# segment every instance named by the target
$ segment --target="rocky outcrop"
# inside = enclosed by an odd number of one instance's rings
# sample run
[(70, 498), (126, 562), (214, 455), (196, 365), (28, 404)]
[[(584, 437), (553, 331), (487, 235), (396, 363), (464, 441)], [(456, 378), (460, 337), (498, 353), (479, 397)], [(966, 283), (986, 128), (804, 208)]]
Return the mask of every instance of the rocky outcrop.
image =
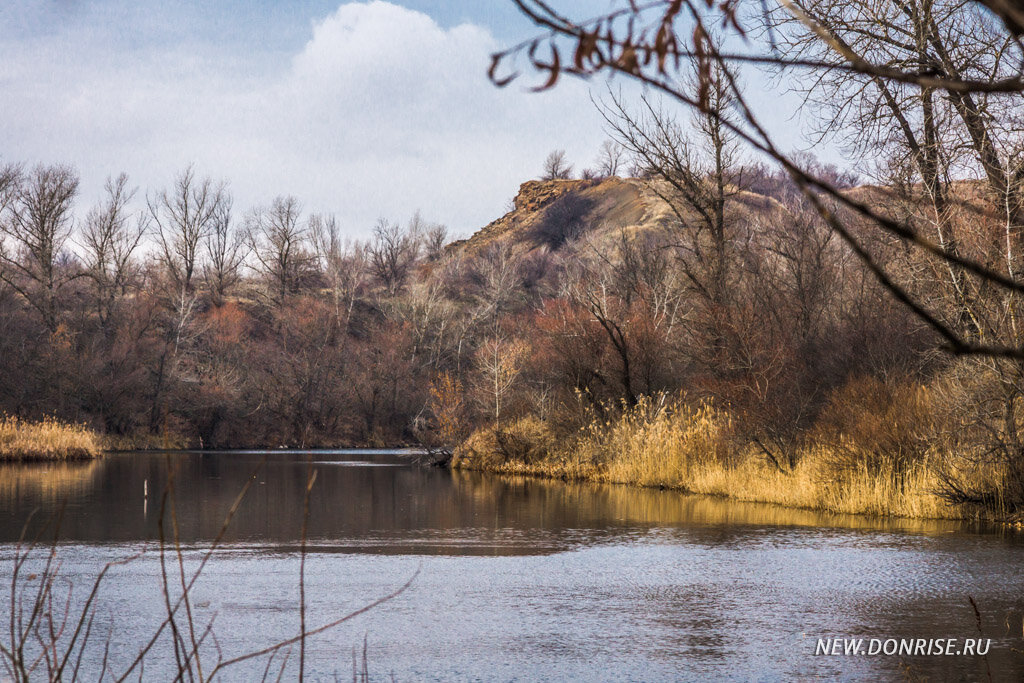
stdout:
[[(646, 232), (662, 232), (680, 224), (698, 220), (696, 213), (680, 201), (674, 209), (662, 198), (673, 193), (664, 182), (627, 178), (611, 177), (600, 180), (571, 180), (527, 181), (521, 185), (509, 212), (484, 227), (467, 239), (454, 242), (447, 247), (449, 253), (478, 251), (498, 242), (507, 242), (526, 250), (545, 247), (555, 249), (573, 239), (586, 235), (592, 240), (617, 240), (623, 232), (632, 236)], [(787, 223), (783, 216), (787, 210), (774, 198), (748, 191), (732, 191), (728, 203), (731, 219), (781, 225)], [(558, 234), (560, 224), (569, 220), (578, 224), (567, 230), (568, 236)]]
[(541, 246), (536, 236), (540, 225), (554, 217), (560, 206), (564, 209), (566, 202), (576, 200), (581, 213), (578, 218), (588, 232), (615, 232), (663, 226), (668, 217), (668, 207), (639, 180), (611, 177), (601, 180), (570, 180), (528, 181), (522, 184), (513, 202), (513, 210), (492, 222), (467, 239), (452, 243), (448, 249), (476, 251), (496, 242), (508, 240), (520, 243), (529, 248)]

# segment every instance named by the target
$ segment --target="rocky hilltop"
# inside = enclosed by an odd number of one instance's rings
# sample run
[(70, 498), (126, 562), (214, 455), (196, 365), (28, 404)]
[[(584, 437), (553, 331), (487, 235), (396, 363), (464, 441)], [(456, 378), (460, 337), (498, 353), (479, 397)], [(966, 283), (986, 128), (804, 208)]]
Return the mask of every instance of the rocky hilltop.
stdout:
[[(521, 184), (510, 211), (479, 230), (469, 238), (450, 243), (449, 251), (476, 252), (498, 242), (505, 242), (529, 249), (545, 246), (556, 249), (562, 244), (585, 234), (595, 238), (616, 237), (624, 231), (633, 234), (649, 231), (662, 231), (680, 220), (669, 205), (659, 196), (656, 183), (635, 178), (611, 177), (599, 180), (531, 180)], [(775, 199), (755, 192), (739, 191), (730, 194), (730, 211), (763, 217), (786, 209)], [(683, 220), (696, 218), (683, 214)]]
[(455, 250), (477, 251), (499, 241), (510, 241), (534, 247), (558, 242), (560, 230), (617, 234), (622, 230), (632, 231), (664, 228), (671, 216), (670, 208), (640, 179), (610, 177), (602, 180), (531, 180), (522, 184), (514, 200), (512, 210), (478, 231), (469, 238), (452, 243), (449, 248)]

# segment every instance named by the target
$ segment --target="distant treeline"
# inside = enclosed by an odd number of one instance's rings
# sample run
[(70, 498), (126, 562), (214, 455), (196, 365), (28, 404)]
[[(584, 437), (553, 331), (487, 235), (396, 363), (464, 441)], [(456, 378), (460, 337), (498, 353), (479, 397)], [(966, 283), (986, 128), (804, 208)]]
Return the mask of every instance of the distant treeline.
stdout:
[[(109, 180), (106, 199), (79, 219), (71, 214), (79, 178), (69, 166), (4, 167), (0, 301), (0, 411), (31, 420), (45, 415), (89, 424), (122, 445), (231, 446), (458, 445), (477, 427), (502, 428), (526, 417), (542, 421), (562, 449), (587, 425), (612, 422), (646, 399), (669, 396), (677, 403), (713, 405), (731, 417), (730, 433), (778, 472), (792, 470), (808, 435), (835, 441), (836, 466), (905, 469), (955, 442), (959, 458), (987, 457), (1004, 465), (1016, 461), (1017, 394), (1005, 390), (1016, 362), (954, 360), (935, 351), (935, 338), (876, 279), (783, 175), (712, 152), (683, 169), (636, 165), (641, 177), (627, 182), (662, 203), (658, 221), (614, 230), (593, 221), (603, 188), (621, 180), (550, 180), (547, 202), (500, 239), (445, 247), (446, 231), (415, 216), (405, 227), (382, 220), (366, 242), (344, 241), (331, 216), (303, 215), (297, 199), (284, 196), (238, 217), (225, 186), (184, 170), (168, 190), (138, 196), (124, 176)], [(950, 320), (969, 314), (986, 325), (1005, 300), (976, 298), (966, 313), (949, 274), (895, 240), (875, 240), (872, 256)], [(960, 217), (950, 219), (963, 247), (984, 258), (1005, 248), (997, 214), (987, 211), (976, 183), (955, 184)], [(927, 215), (917, 186), (847, 189), (885, 211)], [(962, 500), (982, 499), (993, 491), (968, 489), (943, 474)], [(955, 431), (933, 429), (940, 417), (963, 426)], [(819, 165), (840, 186), (851, 179)], [(517, 458), (514, 447), (498, 459)]]

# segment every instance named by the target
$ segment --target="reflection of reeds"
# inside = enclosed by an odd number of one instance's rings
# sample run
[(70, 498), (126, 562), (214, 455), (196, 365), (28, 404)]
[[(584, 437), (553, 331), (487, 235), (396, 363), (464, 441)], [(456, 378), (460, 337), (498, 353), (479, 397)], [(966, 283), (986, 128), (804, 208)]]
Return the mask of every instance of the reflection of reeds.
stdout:
[(0, 497), (9, 500), (25, 496), (48, 501), (58, 501), (68, 499), (74, 494), (79, 494), (92, 488), (101, 469), (100, 459), (85, 462), (21, 463), (0, 463)]
[(189, 442), (184, 436), (176, 432), (164, 429), (160, 434), (153, 434), (138, 432), (126, 435), (104, 434), (103, 439), (104, 450), (117, 452), (118, 451), (179, 450), (188, 448)]
[(0, 460), (54, 460), (85, 459), (97, 457), (101, 452), (100, 437), (83, 425), (70, 424), (48, 417), (36, 422), (22, 420), (16, 417), (4, 416), (0, 418)]
[(474, 500), (497, 500), (509, 488), (530, 487), (531, 496), (544, 498), (542, 507), (549, 516), (552, 510), (563, 509), (575, 525), (582, 518), (594, 523), (608, 522), (656, 526), (723, 525), (838, 527), (857, 529), (897, 529), (921, 533), (937, 533), (958, 528), (959, 523), (934, 519), (881, 518), (783, 506), (775, 504), (734, 500), (722, 496), (694, 495), (639, 486), (607, 484), (590, 481), (557, 481), (533, 476), (507, 475), (496, 477), (465, 470), (454, 470), (453, 479)]

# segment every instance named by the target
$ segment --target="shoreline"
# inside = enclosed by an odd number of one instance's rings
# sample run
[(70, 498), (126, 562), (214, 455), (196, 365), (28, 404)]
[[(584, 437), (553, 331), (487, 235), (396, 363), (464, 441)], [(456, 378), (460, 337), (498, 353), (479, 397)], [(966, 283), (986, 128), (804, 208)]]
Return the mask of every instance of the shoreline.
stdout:
[(652, 483), (646, 484), (615, 479), (599, 468), (593, 467), (576, 468), (568, 464), (563, 467), (547, 465), (533, 465), (526, 463), (505, 463), (501, 465), (489, 465), (453, 464), (450, 469), (459, 471), (474, 472), (507, 477), (525, 477), (540, 480), (620, 486), (644, 490), (655, 490), (668, 491), (691, 496), (698, 496), (743, 503), (770, 505), (785, 509), (840, 515), (852, 515), (864, 518), (899, 520), (969, 522), (990, 524), (1016, 528), (1024, 528), (1024, 522), (963, 513), (938, 516), (916, 516), (874, 511), (852, 511), (820, 506), (792, 504), (769, 498), (735, 496), (728, 493), (696, 490), (684, 486), (665, 483)]
[[(878, 451), (872, 444), (804, 435), (772, 456), (761, 444), (737, 429), (730, 414), (707, 404), (661, 406), (642, 401), (638, 406), (609, 419), (596, 420), (579, 428), (557, 431), (557, 427), (531, 416), (477, 429), (454, 450), (452, 468), (571, 481), (623, 484), (832, 513), (915, 519), (982, 521), (1021, 528), (1020, 515), (1003, 503), (1002, 489), (1005, 473), (997, 463), (954, 469), (953, 458), (938, 442), (909, 456), (896, 451)], [(953, 479), (963, 486), (994, 493), (976, 501), (957, 500), (949, 488)]]
[(525, 463), (506, 463), (498, 466), (486, 465), (452, 464), (447, 468), (453, 471), (471, 472), (504, 477), (521, 477), (543, 481), (552, 481), (570, 484), (586, 484), (618, 486), (642, 490), (656, 490), (733, 502), (775, 506), (781, 509), (833, 515), (847, 515), (865, 519), (951, 522), (982, 524), (1007, 529), (1024, 530), (1024, 521), (1010, 516), (1000, 517), (961, 510), (947, 515), (933, 516), (919, 516), (880, 511), (853, 511), (821, 506), (792, 504), (769, 498), (753, 497), (741, 497), (722, 492), (700, 491), (678, 485), (666, 484), (644, 484), (613, 479), (596, 467), (591, 474), (569, 466), (562, 468), (553, 468), (549, 465), (532, 465)]
[[(942, 453), (932, 454), (898, 469), (864, 465), (840, 467), (826, 443), (807, 443), (795, 451), (788, 467), (772, 464), (749, 445), (737, 439), (727, 415), (706, 405), (694, 408), (680, 407), (638, 415), (624, 414), (621, 419), (592, 424), (570, 435), (554, 436), (551, 426), (532, 417), (499, 426), (480, 427), (453, 450), (449, 462), (429, 463), (450, 469), (569, 482), (624, 485), (833, 514), (847, 514), (879, 518), (981, 522), (1019, 529), (1024, 528), (1021, 517), (1001, 509), (998, 498), (973, 505), (952, 503), (942, 495)], [(85, 425), (64, 423), (49, 417), (35, 422), (8, 416), (0, 418), (0, 463), (29, 463), (88, 462), (127, 445), (88, 429)], [(996, 482), (1000, 472), (978, 470), (970, 476)], [(149, 450), (153, 442), (135, 445), (130, 450)]]

